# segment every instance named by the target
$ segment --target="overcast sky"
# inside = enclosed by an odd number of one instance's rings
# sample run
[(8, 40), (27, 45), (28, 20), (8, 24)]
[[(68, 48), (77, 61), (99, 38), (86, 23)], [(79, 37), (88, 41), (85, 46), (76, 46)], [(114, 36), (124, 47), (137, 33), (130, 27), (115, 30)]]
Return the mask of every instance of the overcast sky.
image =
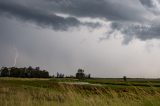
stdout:
[(125, 75), (128, 77), (160, 78), (160, 0), (0, 0), (0, 67), (5, 66), (10, 67), (14, 66), (19, 67), (38, 66), (49, 71), (51, 75), (57, 72), (63, 73), (66, 75), (74, 75), (77, 71), (78, 68), (83, 68), (86, 73), (91, 73), (92, 76), (97, 77), (122, 77)]

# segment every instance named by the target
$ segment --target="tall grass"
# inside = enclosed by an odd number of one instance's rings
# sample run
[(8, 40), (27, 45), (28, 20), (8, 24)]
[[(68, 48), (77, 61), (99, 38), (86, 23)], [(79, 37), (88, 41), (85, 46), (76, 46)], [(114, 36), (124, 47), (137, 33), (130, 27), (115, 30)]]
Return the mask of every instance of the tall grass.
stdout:
[(60, 84), (55, 86), (50, 86), (49, 88), (43, 87), (33, 86), (29, 85), (29, 86), (24, 84), (19, 86), (17, 84), (13, 84), (1, 82), (0, 85), (0, 106), (160, 106), (160, 93), (158, 89), (156, 88), (144, 89), (146, 88), (137, 87), (122, 89), (117, 88), (117, 89), (108, 88), (102, 87), (87, 86), (75, 85)]

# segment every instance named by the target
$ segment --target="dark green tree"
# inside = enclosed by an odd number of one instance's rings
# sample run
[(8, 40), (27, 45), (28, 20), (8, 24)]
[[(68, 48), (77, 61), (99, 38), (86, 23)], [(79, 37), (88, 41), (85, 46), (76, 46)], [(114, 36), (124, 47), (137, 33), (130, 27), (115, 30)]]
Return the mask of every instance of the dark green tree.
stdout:
[(85, 78), (84, 70), (82, 69), (78, 69), (78, 72), (76, 74), (76, 78), (81, 79)]
[(123, 80), (126, 82), (127, 81), (127, 77), (125, 76), (123, 76)]

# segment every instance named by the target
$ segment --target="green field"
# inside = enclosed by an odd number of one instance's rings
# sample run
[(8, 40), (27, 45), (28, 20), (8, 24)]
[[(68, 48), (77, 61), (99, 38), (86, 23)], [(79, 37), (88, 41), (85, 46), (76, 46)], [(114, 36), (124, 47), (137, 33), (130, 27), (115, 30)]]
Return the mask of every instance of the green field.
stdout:
[(59, 78), (41, 79), (35, 78), (31, 79), (27, 78), (0, 78), (0, 106), (159, 106), (160, 104), (160, 80), (158, 79), (128, 79), (126, 83), (121, 79), (101, 79), (103, 78), (86, 79), (82, 80), (66, 78), (61, 79)]

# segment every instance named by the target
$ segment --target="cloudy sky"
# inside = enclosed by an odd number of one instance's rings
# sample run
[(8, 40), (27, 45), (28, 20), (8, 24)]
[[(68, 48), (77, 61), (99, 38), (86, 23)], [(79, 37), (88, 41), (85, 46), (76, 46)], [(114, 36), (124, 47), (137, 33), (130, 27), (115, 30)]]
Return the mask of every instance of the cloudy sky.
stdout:
[(160, 0), (0, 0), (0, 67), (5, 66), (10, 67), (15, 66), (19, 67), (38, 66), (49, 71), (51, 75), (60, 72), (66, 75), (74, 75), (78, 68), (83, 68), (86, 73), (91, 73), (92, 76), (97, 77), (121, 77), (125, 75), (131, 77), (160, 78)]

